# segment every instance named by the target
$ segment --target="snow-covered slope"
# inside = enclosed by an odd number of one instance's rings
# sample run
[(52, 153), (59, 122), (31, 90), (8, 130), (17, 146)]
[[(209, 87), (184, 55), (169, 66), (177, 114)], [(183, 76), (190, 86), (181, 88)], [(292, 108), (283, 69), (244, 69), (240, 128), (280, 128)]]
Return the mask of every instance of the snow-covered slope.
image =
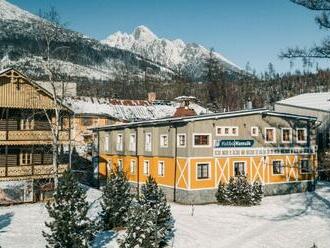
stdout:
[[(42, 49), (42, 40), (44, 31), (53, 32), (56, 30), (55, 39), (52, 41), (53, 47), (63, 46), (64, 42), (68, 48), (69, 54), (61, 57), (58, 53), (53, 53), (53, 61), (60, 78), (73, 78), (82, 81), (92, 80), (107, 81), (115, 78), (122, 70), (124, 66), (129, 67), (137, 76), (142, 75), (146, 67), (150, 69), (147, 73), (158, 78), (170, 78), (173, 72), (167, 68), (145, 59), (135, 53), (122, 49), (110, 47), (97, 40), (89, 38), (82, 34), (65, 28), (55, 29), (50, 22), (43, 22), (43, 26), (38, 24), (44, 20), (4, 0), (0, 0), (0, 68), (15, 67), (35, 79), (43, 79), (45, 73), (43, 63), (44, 52)], [(44, 29), (40, 30), (40, 25)]]
[[(119, 32), (112, 34), (101, 42), (110, 46), (127, 50), (134, 52), (144, 57), (173, 69), (179, 69), (179, 67), (189, 70), (193, 70), (201, 73), (201, 64), (206, 57), (209, 56), (210, 50), (198, 44), (192, 43), (186, 43), (180, 39), (170, 40), (163, 38), (159, 38), (148, 28), (142, 25), (135, 28), (135, 30), (131, 34)], [(219, 53), (215, 52), (214, 54), (224, 66), (227, 70), (240, 71), (239, 67)]]
[(0, 20), (19, 20), (23, 22), (28, 22), (32, 20), (38, 20), (40, 19), (36, 16), (30, 13), (29, 12), (18, 8), (14, 5), (4, 0), (0, 0)]

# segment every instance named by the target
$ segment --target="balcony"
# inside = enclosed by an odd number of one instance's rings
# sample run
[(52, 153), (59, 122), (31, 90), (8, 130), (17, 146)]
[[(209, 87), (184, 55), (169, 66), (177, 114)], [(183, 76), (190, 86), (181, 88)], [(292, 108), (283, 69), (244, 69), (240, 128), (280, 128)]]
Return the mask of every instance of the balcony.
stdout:
[[(25, 179), (48, 178), (54, 177), (53, 176), (53, 165), (28, 165), (24, 166), (20, 165), (21, 166), (16, 166), (0, 167), (0, 181), (14, 180)], [(61, 174), (68, 168), (68, 164), (63, 164), (59, 165), (58, 170), (59, 174)]]
[[(51, 144), (52, 142), (52, 135), (51, 131), (26, 130), (22, 130), (18, 131), (8, 131), (8, 135), (6, 131), (0, 131), (0, 143), (3, 145), (22, 145), (27, 144), (31, 145), (38, 144)], [(69, 142), (69, 131), (60, 131), (59, 139), (60, 143), (64, 144)]]

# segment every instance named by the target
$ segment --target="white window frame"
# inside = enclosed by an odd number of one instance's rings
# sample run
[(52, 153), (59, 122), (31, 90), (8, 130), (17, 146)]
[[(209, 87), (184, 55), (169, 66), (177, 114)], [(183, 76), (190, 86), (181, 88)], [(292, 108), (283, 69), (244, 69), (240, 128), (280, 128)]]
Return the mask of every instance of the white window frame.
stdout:
[[(136, 151), (136, 133), (130, 133), (129, 136), (129, 151), (134, 152)], [(134, 144), (132, 141), (132, 137), (134, 137)]]
[[(118, 133), (116, 137), (116, 150), (119, 151), (123, 151), (123, 133)], [(119, 137), (121, 137), (120, 141), (119, 138)]]
[[(299, 173), (303, 175), (306, 174), (311, 174), (313, 169), (312, 168), (310, 159), (304, 158), (300, 160), (299, 167)], [(308, 161), (309, 166), (310, 170), (309, 172), (302, 172), (301, 162), (303, 161)]]
[(158, 169), (157, 167), (158, 171), (158, 176), (160, 177), (164, 177), (165, 175), (165, 162), (163, 161), (158, 161)]
[[(163, 148), (168, 148), (169, 143), (168, 134), (161, 134), (160, 137), (160, 147)], [(166, 140), (167, 144), (164, 144), (163, 139), (165, 136), (166, 138)]]
[(124, 168), (122, 167), (124, 166), (123, 163), (123, 159), (118, 159), (117, 162), (117, 166), (118, 164), (117, 169), (119, 171), (123, 171)]
[(135, 175), (136, 173), (136, 160), (135, 159), (131, 159), (130, 164), (130, 173), (131, 175)]
[[(196, 181), (212, 180), (211, 179), (211, 163), (209, 162), (197, 162), (196, 165)], [(200, 165), (208, 165), (208, 177), (206, 178), (198, 178), (198, 166)]]
[[(223, 136), (227, 137), (230, 136), (235, 136), (233, 137), (239, 136), (239, 127), (237, 126), (216, 126), (216, 136)], [(224, 131), (227, 127), (229, 129), (229, 133), (227, 134), (224, 133)], [(233, 129), (235, 128), (237, 130), (236, 134), (233, 134)], [(222, 133), (218, 133), (218, 130), (220, 127), (222, 131), (220, 132)]]
[(21, 151), (20, 154), (20, 165), (32, 165), (33, 163), (33, 159), (32, 152), (28, 151)]
[[(259, 135), (259, 128), (256, 126), (252, 126), (250, 130), (250, 135), (253, 137), (258, 137)], [(256, 134), (253, 134), (253, 130), (255, 129), (256, 130)]]
[[(292, 128), (281, 128), (281, 143), (288, 144), (288, 143), (292, 143)], [(283, 131), (285, 130), (289, 130), (290, 134), (289, 135), (289, 141), (284, 141), (283, 138)]]
[(243, 176), (247, 176), (247, 162), (242, 160), (235, 160), (237, 161), (233, 161), (233, 170), (234, 174), (233, 172), (234, 176), (233, 174), (234, 177), (238, 177), (235, 173), (235, 163), (243, 163), (244, 165), (244, 175), (240, 175)]
[[(186, 133), (181, 133), (177, 134), (177, 147), (184, 148), (186, 147), (187, 140), (186, 137)], [(184, 138), (184, 145), (180, 145), (180, 136), (183, 136)]]
[[(272, 170), (272, 176), (283, 176), (285, 174), (285, 170), (284, 163), (283, 159), (275, 159), (273, 160), (272, 161), (272, 167), (271, 172)], [(274, 166), (274, 162), (278, 161), (277, 162), (279, 161), (281, 164), (282, 173), (276, 174), (274, 172), (274, 168), (273, 170)]]
[[(150, 132), (146, 132), (145, 135), (145, 151), (150, 152), (152, 152), (152, 133)], [(147, 138), (149, 134), (150, 136), (150, 143), (147, 143)]]
[[(265, 131), (264, 135), (265, 133), (265, 143), (271, 144), (272, 143), (276, 143), (276, 128), (268, 127), (266, 127), (264, 133)], [(271, 141), (267, 141), (267, 130), (273, 130), (274, 134), (273, 132), (273, 140)]]
[(110, 139), (109, 135), (106, 135), (104, 139), (104, 150), (105, 152), (109, 152), (110, 149), (109, 148)]
[(145, 176), (149, 176), (150, 174), (150, 161), (148, 160), (144, 160), (143, 165), (143, 173)]
[[(193, 141), (192, 139), (193, 146), (195, 148), (208, 148), (212, 146), (212, 134), (210, 133), (193, 133), (192, 136)], [(209, 136), (209, 144), (207, 145), (195, 145), (195, 136), (199, 136), (200, 135), (205, 135)]]
[[(307, 129), (305, 128), (296, 128), (296, 143), (300, 144), (304, 144), (307, 143), (307, 138), (308, 140), (307, 133)], [(304, 132), (305, 140), (303, 141), (299, 141), (298, 138), (299, 137), (298, 134), (298, 130), (303, 130)]]

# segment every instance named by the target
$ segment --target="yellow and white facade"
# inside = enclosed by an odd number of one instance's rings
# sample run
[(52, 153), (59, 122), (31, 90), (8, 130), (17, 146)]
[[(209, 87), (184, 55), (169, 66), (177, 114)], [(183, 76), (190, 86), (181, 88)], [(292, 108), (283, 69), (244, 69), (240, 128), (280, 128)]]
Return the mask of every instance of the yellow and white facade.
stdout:
[(312, 117), (279, 113), (263, 109), (212, 114), (199, 116), (171, 118), (107, 126), (94, 129), (98, 134), (98, 145), (97, 164), (99, 179), (105, 179), (112, 168), (120, 168), (126, 172), (131, 183), (137, 186), (143, 184), (149, 175), (153, 176), (167, 194), (169, 200), (185, 203), (206, 203), (215, 201), (215, 193), (219, 182), (227, 183), (230, 177), (244, 175), (251, 181), (259, 180), (263, 183), (266, 195), (303, 191), (309, 189), (313, 184), (317, 162), (314, 126), (316, 119)]

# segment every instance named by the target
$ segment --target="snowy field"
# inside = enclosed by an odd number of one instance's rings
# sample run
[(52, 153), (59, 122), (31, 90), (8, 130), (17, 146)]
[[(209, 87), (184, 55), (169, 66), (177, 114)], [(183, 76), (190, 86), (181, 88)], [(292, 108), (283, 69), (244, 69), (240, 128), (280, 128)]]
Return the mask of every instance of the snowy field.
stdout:
[[(235, 207), (212, 205), (195, 206), (193, 217), (191, 206), (172, 204), (172, 212), (176, 221), (176, 229), (175, 238), (169, 247), (186, 248), (240, 247), (249, 248), (265, 247), (288, 248), (309, 248), (315, 243), (318, 248), (330, 248), (330, 184), (319, 187), (314, 193), (304, 193), (281, 196), (266, 197), (260, 206), (252, 207)], [(45, 241), (40, 233), (45, 230), (44, 222), (47, 218), (47, 212), (43, 204), (27, 204), (0, 208), (0, 244), (1, 248), (45, 247)], [(93, 247), (116, 247), (116, 234), (109, 232), (98, 236)], [(88, 190), (88, 199), (93, 205), (92, 216), (97, 212), (100, 192), (96, 190)]]

